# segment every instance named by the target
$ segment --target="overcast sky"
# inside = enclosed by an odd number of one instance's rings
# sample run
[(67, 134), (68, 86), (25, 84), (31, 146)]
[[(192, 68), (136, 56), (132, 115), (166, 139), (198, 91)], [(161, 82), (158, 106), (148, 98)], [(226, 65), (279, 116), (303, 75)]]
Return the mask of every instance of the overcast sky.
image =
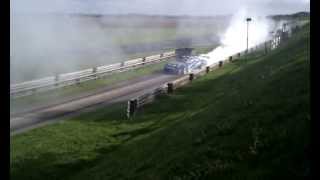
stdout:
[(299, 11), (310, 11), (310, 0), (11, 0), (11, 11), (17, 13), (47, 13), (51, 12), (58, 13), (65, 13), (110, 14), (126, 14), (130, 13), (143, 14), (183, 15), (193, 15), (204, 16), (209, 15), (230, 14), (242, 7), (248, 8), (250, 10), (262, 11), (267, 14), (282, 14), (291, 13)]

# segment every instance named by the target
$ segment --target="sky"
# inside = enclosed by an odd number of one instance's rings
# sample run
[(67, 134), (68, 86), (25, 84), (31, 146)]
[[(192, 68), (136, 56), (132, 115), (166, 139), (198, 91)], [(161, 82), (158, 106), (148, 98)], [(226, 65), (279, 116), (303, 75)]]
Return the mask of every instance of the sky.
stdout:
[(173, 0), (26, 0), (11, 0), (11, 11), (15, 13), (74, 13), (97, 14), (138, 14), (161, 15), (179, 15), (202, 16), (223, 15), (228, 14), (232, 14), (240, 8), (246, 8), (250, 11), (252, 9), (265, 12), (263, 14), (287, 14), (302, 11), (310, 11), (310, 0), (181, 0), (177, 1)]

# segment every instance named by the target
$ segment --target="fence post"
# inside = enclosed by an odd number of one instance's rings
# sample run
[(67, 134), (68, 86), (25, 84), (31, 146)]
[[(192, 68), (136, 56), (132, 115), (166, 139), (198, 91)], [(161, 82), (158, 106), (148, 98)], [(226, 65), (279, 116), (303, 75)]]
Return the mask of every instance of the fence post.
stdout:
[(241, 55), (241, 53), (238, 53), (238, 59)]
[(219, 67), (222, 67), (223, 63), (223, 61), (219, 61)]
[(96, 73), (97, 71), (97, 67), (93, 67), (92, 69), (92, 73)]
[(146, 57), (143, 57), (142, 60), (143, 63), (141, 64), (145, 65)]
[(59, 74), (55, 74), (55, 81), (59, 81)]
[(136, 99), (132, 99), (128, 101), (127, 110), (127, 118), (131, 118), (134, 114), (136, 111), (138, 103), (138, 100)]
[(232, 56), (229, 57), (229, 62), (232, 62)]
[(265, 54), (267, 54), (267, 42), (265, 42)]
[(270, 40), (269, 43), (269, 48), (271, 51), (272, 45), (272, 40)]
[(210, 71), (210, 66), (206, 66), (206, 73), (209, 73)]
[(55, 83), (56, 81), (55, 86), (58, 86), (59, 76), (59, 74), (55, 74)]
[(167, 83), (167, 92), (168, 94), (173, 93), (173, 83)]
[(94, 73), (94, 77), (97, 77), (97, 74), (95, 74), (97, 71), (97, 67), (93, 67), (92, 70), (93, 75)]
[(189, 79), (191, 82), (194, 78), (194, 75), (195, 74), (191, 73), (189, 75)]

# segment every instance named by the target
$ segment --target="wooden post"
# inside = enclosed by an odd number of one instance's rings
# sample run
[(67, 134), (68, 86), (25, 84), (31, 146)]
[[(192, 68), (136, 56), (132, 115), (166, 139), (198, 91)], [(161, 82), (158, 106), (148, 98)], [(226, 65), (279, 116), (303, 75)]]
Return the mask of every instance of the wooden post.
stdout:
[(229, 62), (232, 62), (232, 56), (229, 57)]
[(223, 61), (219, 61), (219, 67), (222, 67), (223, 63)]
[(127, 110), (127, 118), (131, 118), (135, 113), (137, 109), (138, 101), (137, 99), (132, 99), (128, 101)]
[(272, 40), (270, 40), (269, 43), (269, 48), (271, 51), (272, 45)]
[(59, 74), (55, 74), (55, 81), (59, 81)]
[(267, 42), (265, 42), (265, 54), (267, 54)]
[(189, 75), (189, 79), (191, 82), (194, 78), (194, 74), (192, 73), (190, 74)]
[(93, 67), (92, 70), (93, 73), (96, 73), (97, 71), (97, 67)]
[(210, 66), (206, 66), (206, 73), (209, 73), (210, 71)]
[(238, 59), (241, 55), (241, 53), (238, 53)]
[(142, 60), (143, 63), (141, 64), (145, 65), (146, 57), (143, 57)]
[(97, 77), (97, 74), (95, 74), (97, 71), (97, 67), (93, 67), (92, 70), (93, 75), (94, 73), (94, 77)]
[(168, 94), (173, 93), (173, 83), (167, 83), (167, 92)]
[(59, 76), (59, 74), (55, 74), (55, 83), (56, 81), (55, 86), (58, 86)]

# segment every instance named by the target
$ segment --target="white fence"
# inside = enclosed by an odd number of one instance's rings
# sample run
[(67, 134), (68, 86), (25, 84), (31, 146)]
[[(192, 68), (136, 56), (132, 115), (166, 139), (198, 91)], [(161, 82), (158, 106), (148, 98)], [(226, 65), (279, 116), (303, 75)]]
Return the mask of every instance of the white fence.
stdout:
[(164, 53), (136, 59), (114, 64), (96, 67), (75, 72), (67, 73), (34, 80), (15, 84), (10, 85), (10, 96), (15, 98), (29, 95), (37, 92), (64, 87), (69, 85), (78, 84), (89, 80), (101, 78), (101, 77), (112, 74), (116, 72), (121, 72), (136, 68), (144, 65), (151, 64), (167, 60), (168, 58), (176, 56), (174, 51)]

